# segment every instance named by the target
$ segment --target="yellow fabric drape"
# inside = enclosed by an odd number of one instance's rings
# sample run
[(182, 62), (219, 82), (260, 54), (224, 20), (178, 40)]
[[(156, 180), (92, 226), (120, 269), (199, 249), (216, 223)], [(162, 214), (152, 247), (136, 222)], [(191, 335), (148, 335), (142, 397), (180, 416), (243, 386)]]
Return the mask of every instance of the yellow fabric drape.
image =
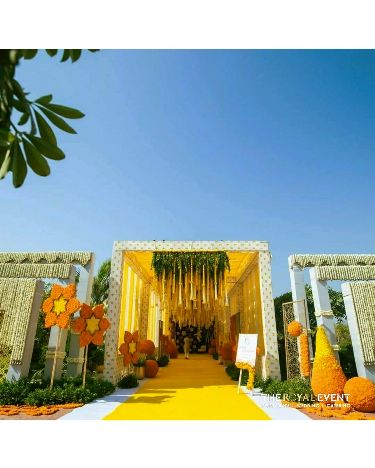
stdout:
[(139, 325), (139, 318), (141, 311), (141, 302), (143, 282), (130, 266), (124, 261), (122, 284), (122, 290), (120, 310), (119, 337), (118, 335), (119, 345), (123, 342), (124, 332), (127, 331), (133, 332), (137, 330)]

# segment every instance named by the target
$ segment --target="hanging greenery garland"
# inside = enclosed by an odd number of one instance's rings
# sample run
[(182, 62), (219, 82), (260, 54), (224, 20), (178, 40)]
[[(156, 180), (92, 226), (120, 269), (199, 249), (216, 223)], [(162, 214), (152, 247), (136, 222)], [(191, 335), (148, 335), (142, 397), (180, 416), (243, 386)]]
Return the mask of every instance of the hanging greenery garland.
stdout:
[(228, 301), (225, 274), (230, 270), (229, 258), (226, 252), (219, 251), (217, 252), (154, 252), (151, 265), (157, 280), (163, 310), (169, 317), (183, 325), (207, 326), (211, 324), (216, 316), (223, 320), (225, 306), (229, 305)]
[(155, 272), (158, 279), (160, 279), (164, 272), (166, 279), (174, 274), (178, 281), (179, 272), (180, 268), (183, 274), (189, 272), (193, 267), (193, 272), (201, 270), (203, 266), (213, 279), (215, 272), (215, 266), (218, 275), (222, 276), (226, 270), (230, 271), (230, 265), (229, 258), (226, 252), (222, 251), (215, 252), (153, 252), (152, 263), (152, 267)]

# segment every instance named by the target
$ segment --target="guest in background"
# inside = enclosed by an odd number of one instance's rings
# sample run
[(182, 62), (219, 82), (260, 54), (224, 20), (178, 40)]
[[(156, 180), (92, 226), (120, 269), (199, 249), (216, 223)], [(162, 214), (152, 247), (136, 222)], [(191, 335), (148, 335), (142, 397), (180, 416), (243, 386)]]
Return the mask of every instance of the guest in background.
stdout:
[(185, 359), (189, 359), (189, 354), (190, 350), (191, 340), (189, 337), (190, 336), (185, 336), (184, 341), (184, 347)]

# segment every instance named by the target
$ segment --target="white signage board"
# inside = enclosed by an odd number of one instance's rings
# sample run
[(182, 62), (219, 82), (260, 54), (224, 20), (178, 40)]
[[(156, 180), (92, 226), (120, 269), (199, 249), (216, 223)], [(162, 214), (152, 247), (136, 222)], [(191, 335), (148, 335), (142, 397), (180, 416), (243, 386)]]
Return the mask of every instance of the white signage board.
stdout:
[(245, 362), (255, 366), (256, 357), (256, 353), (258, 334), (239, 334), (237, 349), (236, 362)]

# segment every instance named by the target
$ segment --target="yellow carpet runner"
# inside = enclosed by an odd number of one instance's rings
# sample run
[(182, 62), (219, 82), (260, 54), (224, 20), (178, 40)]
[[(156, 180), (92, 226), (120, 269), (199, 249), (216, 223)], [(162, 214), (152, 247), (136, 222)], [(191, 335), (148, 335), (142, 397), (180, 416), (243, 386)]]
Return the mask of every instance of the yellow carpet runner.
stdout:
[(237, 394), (237, 384), (229, 378), (222, 366), (209, 355), (191, 355), (189, 361), (180, 355), (178, 359), (171, 360), (168, 366), (160, 369), (156, 377), (147, 381), (139, 390), (124, 403), (120, 404), (113, 412), (107, 415), (104, 419), (109, 420), (269, 420), (269, 416), (243, 393)]

